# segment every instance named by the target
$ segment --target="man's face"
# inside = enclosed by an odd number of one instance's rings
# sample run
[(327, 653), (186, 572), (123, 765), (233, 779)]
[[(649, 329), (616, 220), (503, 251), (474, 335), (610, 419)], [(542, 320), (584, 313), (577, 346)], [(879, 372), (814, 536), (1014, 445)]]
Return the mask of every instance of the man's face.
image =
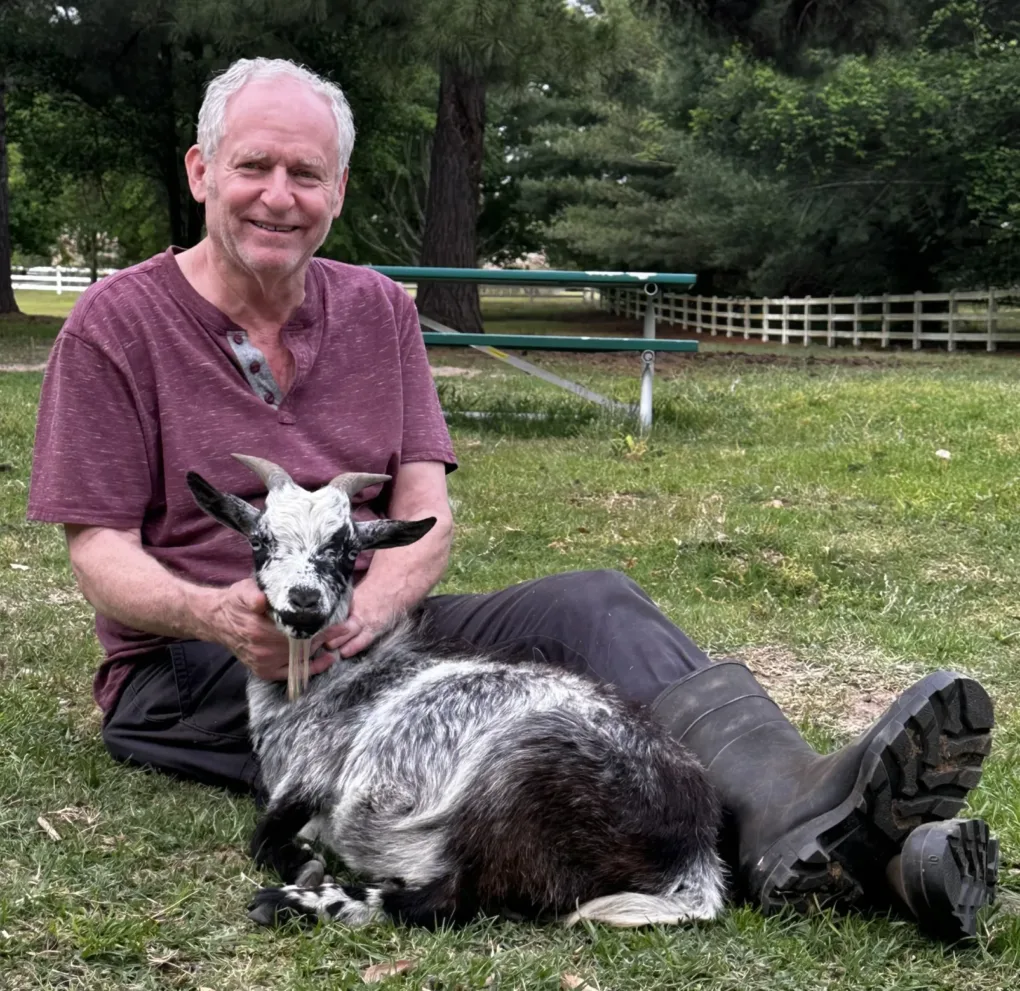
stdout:
[(224, 133), (211, 164), (203, 161), (197, 147), (190, 149), (186, 161), (192, 194), (206, 206), (206, 228), (211, 241), (231, 264), (258, 277), (283, 277), (300, 269), (322, 244), (333, 220), (340, 214), (347, 173), (338, 171), (337, 128), (327, 100), (296, 80), (284, 77), (249, 83), (228, 100)]

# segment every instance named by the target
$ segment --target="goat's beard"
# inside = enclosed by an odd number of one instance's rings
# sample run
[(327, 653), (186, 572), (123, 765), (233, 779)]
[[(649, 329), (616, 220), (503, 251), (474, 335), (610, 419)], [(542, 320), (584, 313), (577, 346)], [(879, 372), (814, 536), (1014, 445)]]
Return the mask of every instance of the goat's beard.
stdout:
[(307, 690), (310, 680), (311, 640), (321, 631), (331, 626), (342, 624), (349, 616), (353, 591), (349, 590), (340, 596), (336, 606), (331, 614), (323, 619), (310, 633), (296, 628), (286, 620), (286, 614), (270, 607), (270, 615), (278, 629), (287, 637), (289, 645), (288, 683), (287, 693), (289, 701), (295, 701)]
[(289, 650), (288, 683), (287, 692), (289, 701), (296, 701), (307, 689), (310, 679), (309, 669), (311, 648), (311, 642), (310, 638), (300, 639), (289, 638)]

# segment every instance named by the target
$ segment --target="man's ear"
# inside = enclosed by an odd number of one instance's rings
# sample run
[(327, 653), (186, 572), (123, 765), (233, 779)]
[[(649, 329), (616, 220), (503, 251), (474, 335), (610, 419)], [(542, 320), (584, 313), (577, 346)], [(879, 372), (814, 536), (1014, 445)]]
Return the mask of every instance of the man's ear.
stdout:
[(199, 203), (204, 203), (207, 198), (207, 175), (208, 165), (204, 161), (199, 146), (196, 144), (189, 148), (184, 157), (185, 167), (190, 190), (194, 199)]
[(249, 536), (259, 515), (259, 511), (239, 497), (219, 491), (196, 472), (191, 471), (186, 474), (187, 484), (200, 508), (219, 522), (239, 532), (246, 537)]
[(431, 530), (436, 522), (435, 516), (416, 521), (380, 520), (354, 523), (362, 549), (384, 549), (408, 545), (417, 541)]

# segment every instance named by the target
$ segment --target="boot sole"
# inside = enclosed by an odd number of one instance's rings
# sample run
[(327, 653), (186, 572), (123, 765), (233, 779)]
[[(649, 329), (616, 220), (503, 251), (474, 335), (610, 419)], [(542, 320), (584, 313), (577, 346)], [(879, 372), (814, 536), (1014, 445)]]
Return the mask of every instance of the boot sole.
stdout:
[(860, 904), (867, 895), (888, 890), (883, 874), (888, 861), (899, 852), (910, 832), (921, 825), (953, 818), (965, 804), (966, 796), (979, 783), (982, 763), (990, 750), (994, 708), (985, 690), (974, 680), (948, 672), (938, 672), (923, 679), (903, 693), (872, 730), (852, 791), (839, 806), (791, 831), (765, 853), (752, 870), (751, 890), (759, 892), (760, 907), (768, 914), (790, 906), (803, 913), (827, 907), (844, 908)]
[(984, 820), (953, 820), (921, 826), (908, 837), (901, 854), (900, 871), (908, 906), (931, 936), (947, 942), (953, 942), (976, 935), (978, 910), (994, 902), (997, 884), (999, 847)]

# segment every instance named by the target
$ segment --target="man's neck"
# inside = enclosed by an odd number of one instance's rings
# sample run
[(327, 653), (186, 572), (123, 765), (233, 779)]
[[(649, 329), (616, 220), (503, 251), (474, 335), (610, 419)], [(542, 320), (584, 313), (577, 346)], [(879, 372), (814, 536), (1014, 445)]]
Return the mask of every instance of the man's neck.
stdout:
[(174, 256), (182, 274), (196, 291), (235, 323), (259, 336), (278, 333), (304, 301), (306, 266), (276, 281), (262, 281), (248, 272), (240, 271), (216, 251), (207, 237), (194, 247)]

